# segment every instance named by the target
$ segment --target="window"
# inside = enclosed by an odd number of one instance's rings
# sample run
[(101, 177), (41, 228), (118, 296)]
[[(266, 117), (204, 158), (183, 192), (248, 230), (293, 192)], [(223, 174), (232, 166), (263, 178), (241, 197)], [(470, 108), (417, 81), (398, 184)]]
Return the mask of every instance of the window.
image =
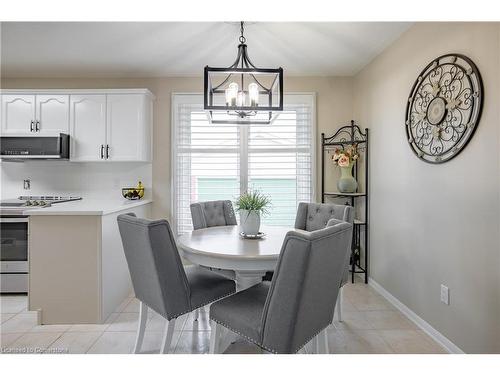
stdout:
[(225, 199), (235, 200), (240, 194), (248, 190), (258, 190), (270, 197), (272, 204), (269, 215), (262, 218), (262, 224), (269, 225), (293, 226), (298, 202), (313, 200), (314, 188), (313, 184), (314, 142), (314, 104), (315, 98), (313, 94), (285, 94), (285, 108), (271, 125), (211, 125), (202, 107), (202, 96), (194, 94), (173, 94), (173, 113), (172, 121), (173, 213), (177, 233), (181, 234), (192, 229), (190, 210), (191, 202)]

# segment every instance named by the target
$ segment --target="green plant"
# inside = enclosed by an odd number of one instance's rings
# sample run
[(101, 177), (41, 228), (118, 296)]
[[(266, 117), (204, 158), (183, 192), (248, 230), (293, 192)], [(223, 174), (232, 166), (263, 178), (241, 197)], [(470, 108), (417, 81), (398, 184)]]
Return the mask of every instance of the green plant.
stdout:
[(246, 192), (240, 196), (238, 198), (235, 203), (236, 207), (236, 211), (244, 210), (251, 211), (256, 211), (264, 215), (268, 213), (268, 210), (271, 204), (271, 201), (268, 196), (265, 195), (256, 190), (251, 192)]

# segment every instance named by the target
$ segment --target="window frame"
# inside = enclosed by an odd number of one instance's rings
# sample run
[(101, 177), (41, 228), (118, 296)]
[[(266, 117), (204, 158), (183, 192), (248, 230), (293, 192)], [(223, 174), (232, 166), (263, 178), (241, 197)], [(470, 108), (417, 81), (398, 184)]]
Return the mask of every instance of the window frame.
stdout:
[[(170, 159), (170, 205), (172, 229), (177, 236), (177, 206), (176, 202), (177, 196), (176, 180), (177, 172), (177, 154), (178, 150), (176, 141), (178, 137), (178, 127), (175, 122), (178, 104), (195, 104), (197, 99), (201, 99), (200, 104), (203, 105), (203, 94), (196, 92), (172, 92), (171, 97), (171, 117), (170, 121), (171, 131), (171, 138), (170, 142), (171, 148)], [(316, 202), (317, 180), (317, 157), (316, 153), (317, 145), (316, 137), (317, 133), (316, 110), (316, 92), (288, 92), (283, 94), (285, 103), (283, 111), (287, 111), (287, 104), (300, 104), (309, 106), (311, 114), (311, 138), (310, 142), (311, 158), (311, 201)], [(240, 170), (239, 168), (240, 193), (244, 187), (248, 185), (248, 163), (249, 151), (248, 149), (249, 131), (240, 133), (245, 135), (240, 138)], [(237, 125), (248, 127), (253, 125)], [(246, 163), (241, 161), (246, 159)]]

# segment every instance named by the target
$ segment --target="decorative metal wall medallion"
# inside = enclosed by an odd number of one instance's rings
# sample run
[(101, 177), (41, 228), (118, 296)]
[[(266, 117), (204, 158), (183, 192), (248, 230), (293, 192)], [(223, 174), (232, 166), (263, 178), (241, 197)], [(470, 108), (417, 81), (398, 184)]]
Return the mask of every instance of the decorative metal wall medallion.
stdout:
[(468, 57), (457, 54), (447, 54), (437, 58), (427, 65), (418, 77), (412, 88), (407, 104), (405, 125), (409, 144), (415, 154), (421, 159), (430, 163), (443, 163), (458, 155), (471, 138), (479, 122), (483, 104), (483, 85), (479, 71), (474, 63)]

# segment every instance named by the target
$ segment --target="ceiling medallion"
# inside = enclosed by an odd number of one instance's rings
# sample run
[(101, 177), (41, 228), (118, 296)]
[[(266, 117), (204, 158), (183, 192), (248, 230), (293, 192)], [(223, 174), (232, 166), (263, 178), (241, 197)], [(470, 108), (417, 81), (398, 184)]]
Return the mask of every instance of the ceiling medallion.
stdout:
[(421, 159), (430, 163), (443, 163), (458, 155), (468, 143), (478, 125), (481, 115), (483, 103), (483, 85), (479, 71), (474, 63), (467, 56), (456, 54), (447, 54), (437, 58), (427, 65), (419, 75), (412, 88), (407, 103), (405, 125), (410, 146), (415, 154)]
[(257, 68), (249, 59), (244, 31), (244, 23), (240, 22), (240, 33), (237, 58), (233, 64), (226, 68), (217, 68), (206, 66), (204, 70), (204, 108), (208, 113), (210, 122), (214, 124), (270, 124), (279, 112), (283, 110), (283, 68)]

